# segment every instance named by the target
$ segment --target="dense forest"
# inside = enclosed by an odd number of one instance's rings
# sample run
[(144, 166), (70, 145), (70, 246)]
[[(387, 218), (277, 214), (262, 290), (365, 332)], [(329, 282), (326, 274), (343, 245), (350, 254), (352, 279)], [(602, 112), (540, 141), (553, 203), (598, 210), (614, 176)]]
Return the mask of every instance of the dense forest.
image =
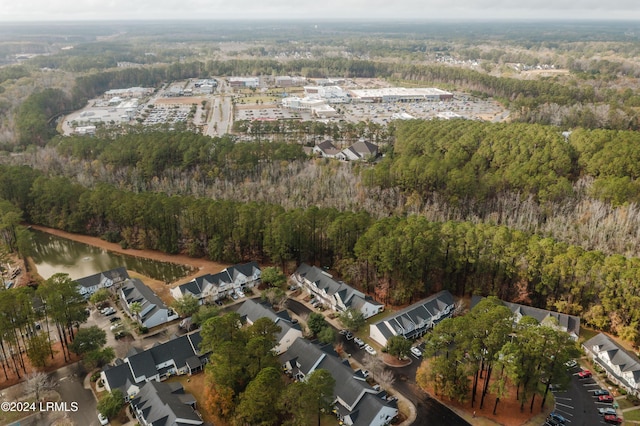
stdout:
[(314, 207), (290, 210), (271, 204), (202, 199), (146, 192), (136, 193), (119, 190), (104, 184), (90, 190), (61, 177), (47, 177), (28, 168), (2, 167), (0, 175), (0, 196), (23, 209), (25, 219), (30, 222), (91, 235), (98, 235), (127, 247), (150, 248), (172, 253), (184, 251), (192, 255), (228, 262), (255, 259), (286, 265), (305, 261), (334, 267), (352, 284), (375, 295), (386, 303), (406, 303), (445, 287), (458, 295), (477, 294), (494, 294), (506, 299), (529, 303), (579, 315), (588, 323), (600, 329), (610, 330), (636, 342), (640, 339), (637, 283), (640, 275), (640, 259), (609, 255), (501, 226), (463, 222), (432, 222), (421, 216), (395, 217), (376, 220), (364, 212), (345, 212)]

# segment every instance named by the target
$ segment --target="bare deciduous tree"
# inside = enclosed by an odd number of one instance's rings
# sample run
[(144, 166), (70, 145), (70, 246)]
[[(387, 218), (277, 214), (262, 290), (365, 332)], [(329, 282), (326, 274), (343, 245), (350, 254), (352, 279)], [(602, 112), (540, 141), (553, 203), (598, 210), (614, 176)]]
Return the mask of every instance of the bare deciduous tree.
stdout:
[(55, 383), (53, 381), (46, 373), (42, 372), (33, 372), (27, 376), (26, 381), (24, 386), (24, 390), (26, 394), (35, 394), (36, 401), (39, 401), (42, 393), (46, 391), (51, 390), (55, 387)]

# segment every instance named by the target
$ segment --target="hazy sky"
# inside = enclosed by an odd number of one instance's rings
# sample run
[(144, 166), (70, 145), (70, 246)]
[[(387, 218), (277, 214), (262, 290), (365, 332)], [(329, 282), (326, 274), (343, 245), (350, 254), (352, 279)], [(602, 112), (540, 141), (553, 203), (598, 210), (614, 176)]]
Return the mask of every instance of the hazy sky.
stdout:
[(326, 20), (389, 19), (431, 20), (436, 19), (488, 20), (499, 19), (557, 19), (640, 20), (640, 4), (635, 0), (411, 0), (188, 0), (0, 0), (0, 21), (84, 20), (197, 19), (318, 19)]

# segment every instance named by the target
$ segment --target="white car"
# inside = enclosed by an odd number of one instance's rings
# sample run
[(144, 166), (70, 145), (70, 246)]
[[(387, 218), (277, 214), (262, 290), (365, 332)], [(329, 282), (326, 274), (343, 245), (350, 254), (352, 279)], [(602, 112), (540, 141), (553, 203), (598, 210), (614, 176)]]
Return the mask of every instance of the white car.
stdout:
[(98, 417), (99, 421), (102, 426), (105, 426), (109, 424), (109, 422), (108, 418), (104, 416), (100, 413), (98, 413)]
[(116, 330), (122, 327), (123, 326), (122, 323), (117, 323), (113, 325), (110, 328), (111, 332), (112, 331)]
[(353, 341), (361, 350), (365, 345), (364, 341), (357, 337), (355, 337)]
[(241, 298), (244, 298), (245, 296), (245, 294), (240, 290), (236, 290), (236, 294)]
[(419, 358), (422, 356), (422, 352), (418, 347), (414, 346), (415, 347), (411, 347), (410, 351), (414, 357)]
[(377, 355), (377, 351), (371, 347), (371, 346), (367, 344), (364, 348), (366, 352), (374, 356)]

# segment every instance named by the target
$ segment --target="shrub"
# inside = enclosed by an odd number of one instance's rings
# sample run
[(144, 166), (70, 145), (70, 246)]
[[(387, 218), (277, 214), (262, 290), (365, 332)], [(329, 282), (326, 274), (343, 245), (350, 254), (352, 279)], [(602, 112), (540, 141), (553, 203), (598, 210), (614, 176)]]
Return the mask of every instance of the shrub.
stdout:
[(90, 380), (92, 382), (96, 382), (100, 376), (100, 372), (98, 371), (99, 372), (95, 372), (91, 375)]

